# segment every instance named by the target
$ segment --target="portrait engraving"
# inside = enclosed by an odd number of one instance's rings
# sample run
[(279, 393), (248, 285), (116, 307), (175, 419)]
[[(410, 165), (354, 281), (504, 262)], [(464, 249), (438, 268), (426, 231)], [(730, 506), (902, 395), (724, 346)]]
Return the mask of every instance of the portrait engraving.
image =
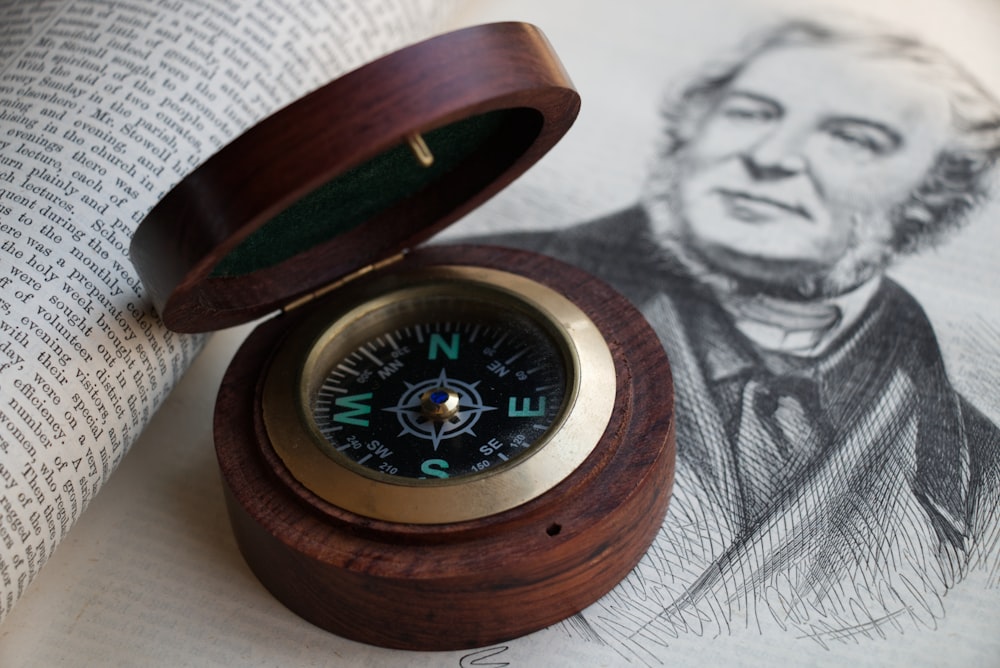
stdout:
[(656, 330), (672, 362), (676, 392), (678, 464), (673, 500), (661, 535), (632, 576), (602, 601), (563, 625), (568, 633), (612, 644), (631, 659), (642, 660), (684, 634), (789, 633), (821, 644), (932, 628), (945, 613), (945, 594), (975, 570), (995, 573), (997, 560), (1000, 430), (952, 385), (933, 328), (917, 300), (885, 272), (895, 264), (947, 241), (989, 197), (1000, 151), (1000, 105), (947, 55), (912, 38), (867, 25), (795, 21), (756, 35), (736, 57), (712, 66), (663, 104), (663, 143), (640, 202), (629, 209), (561, 231), (504, 235), (491, 242), (533, 249), (569, 261), (602, 277), (637, 304)]

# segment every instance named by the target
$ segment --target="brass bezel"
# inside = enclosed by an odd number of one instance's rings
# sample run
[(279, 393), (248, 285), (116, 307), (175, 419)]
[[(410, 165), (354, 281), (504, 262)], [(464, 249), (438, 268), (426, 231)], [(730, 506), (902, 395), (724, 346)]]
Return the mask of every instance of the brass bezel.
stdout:
[[(395, 272), (360, 287), (350, 285), (284, 339), (267, 372), (262, 395), (263, 420), (271, 445), (295, 479), (322, 499), (356, 514), (392, 522), (419, 524), (443, 524), (483, 518), (514, 508), (551, 490), (580, 466), (595, 449), (609, 422), (614, 405), (616, 386), (614, 363), (606, 341), (589, 317), (567, 298), (534, 280), (507, 272), (479, 267), (453, 265)], [(329, 369), (329, 360), (370, 334), (373, 323), (392, 323), (393, 306), (444, 293), (460, 297), (471, 296), (526, 313), (552, 334), (565, 359), (567, 370), (567, 394), (560, 416), (529, 452), (502, 466), (474, 474), (441, 480), (418, 480), (379, 475), (332, 453), (327, 440), (318, 433), (310, 416), (311, 396)]]

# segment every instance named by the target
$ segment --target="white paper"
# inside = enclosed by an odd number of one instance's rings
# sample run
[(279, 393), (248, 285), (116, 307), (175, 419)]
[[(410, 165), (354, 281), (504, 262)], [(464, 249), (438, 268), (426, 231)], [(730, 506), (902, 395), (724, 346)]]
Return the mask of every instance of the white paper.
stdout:
[[(243, 563), (228, 529), (211, 444), (211, 407), (220, 377), (248, 327), (216, 335), (149, 425), (134, 448), (0, 629), (0, 662), (4, 665), (369, 665), (374, 666), (723, 665), (995, 665), (1000, 659), (1000, 626), (997, 622), (997, 516), (988, 508), (968, 565), (963, 565), (955, 582), (906, 599), (914, 604), (895, 618), (852, 628), (832, 627), (820, 616), (792, 625), (775, 621), (781, 602), (745, 583), (749, 595), (732, 598), (752, 606), (686, 617), (684, 626), (664, 615), (679, 591), (663, 575), (667, 566), (680, 573), (697, 560), (673, 560), (676, 535), (663, 537), (652, 548), (642, 567), (613, 593), (575, 619), (495, 648), (430, 654), (391, 651), (360, 645), (318, 630), (286, 610), (259, 585)], [(649, 1), (627, 3), (470, 3), (453, 19), (456, 25), (499, 19), (532, 20), (545, 30), (583, 96), (581, 119), (563, 142), (524, 178), (443, 235), (446, 240), (519, 230), (563, 229), (635, 206), (646, 193), (661, 128), (658, 112), (665, 91), (680, 88), (708, 62), (721, 60), (749, 36), (794, 14), (819, 21), (844, 12), (893, 26), (947, 52), (997, 98), (1000, 82), (994, 44), (1000, 32), (1000, 7), (988, 0), (895, 2), (889, 0), (798, 3), (758, 0), (665, 3)], [(996, 264), (998, 200), (995, 195), (944, 245), (901, 260), (888, 274), (912, 295), (927, 314), (953, 388), (995, 424), (1000, 420), (995, 353), (1000, 335)], [(686, 483), (683, 463), (678, 473), (678, 495), (668, 517), (668, 530), (679, 510), (710, 520), (713, 515)], [(861, 564), (847, 582), (904, 586), (915, 581), (882, 577), (875, 559)], [(931, 544), (938, 539), (922, 524), (888, 520), (889, 528), (908, 527), (910, 555), (924, 559), (918, 540)], [(704, 538), (722, 544), (739, 542), (722, 524)], [(646, 315), (662, 328), (668, 313), (649, 304)], [(840, 482), (829, 469), (821, 489), (834, 495)], [(911, 519), (924, 512), (919, 504), (907, 506)], [(855, 439), (856, 449), (876, 441)], [(917, 573), (933, 572), (916, 562)], [(721, 582), (738, 583), (730, 573)]]

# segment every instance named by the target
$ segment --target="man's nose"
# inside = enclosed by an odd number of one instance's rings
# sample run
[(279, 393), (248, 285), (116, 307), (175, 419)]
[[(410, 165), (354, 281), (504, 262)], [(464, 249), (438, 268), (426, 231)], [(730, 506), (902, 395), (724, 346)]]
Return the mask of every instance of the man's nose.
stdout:
[(802, 173), (806, 168), (806, 160), (803, 154), (803, 146), (801, 140), (792, 133), (778, 129), (770, 133), (742, 152), (740, 158), (749, 175), (755, 180), (763, 181), (784, 179)]

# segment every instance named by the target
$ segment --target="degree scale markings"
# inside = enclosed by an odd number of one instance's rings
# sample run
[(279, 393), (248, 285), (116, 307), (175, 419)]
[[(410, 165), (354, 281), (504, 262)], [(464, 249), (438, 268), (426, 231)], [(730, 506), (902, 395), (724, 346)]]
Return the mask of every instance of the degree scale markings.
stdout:
[(374, 342), (369, 342), (366, 347), (361, 348), (359, 352), (380, 367), (384, 366), (384, 362), (367, 349), (370, 348), (374, 348)]
[(337, 365), (337, 367), (346, 373), (350, 374), (354, 376), (358, 376), (359, 372), (354, 369), (347, 367), (346, 362)]
[(521, 357), (529, 351), (529, 348), (526, 347), (512, 356), (503, 361), (505, 365), (510, 365)]

